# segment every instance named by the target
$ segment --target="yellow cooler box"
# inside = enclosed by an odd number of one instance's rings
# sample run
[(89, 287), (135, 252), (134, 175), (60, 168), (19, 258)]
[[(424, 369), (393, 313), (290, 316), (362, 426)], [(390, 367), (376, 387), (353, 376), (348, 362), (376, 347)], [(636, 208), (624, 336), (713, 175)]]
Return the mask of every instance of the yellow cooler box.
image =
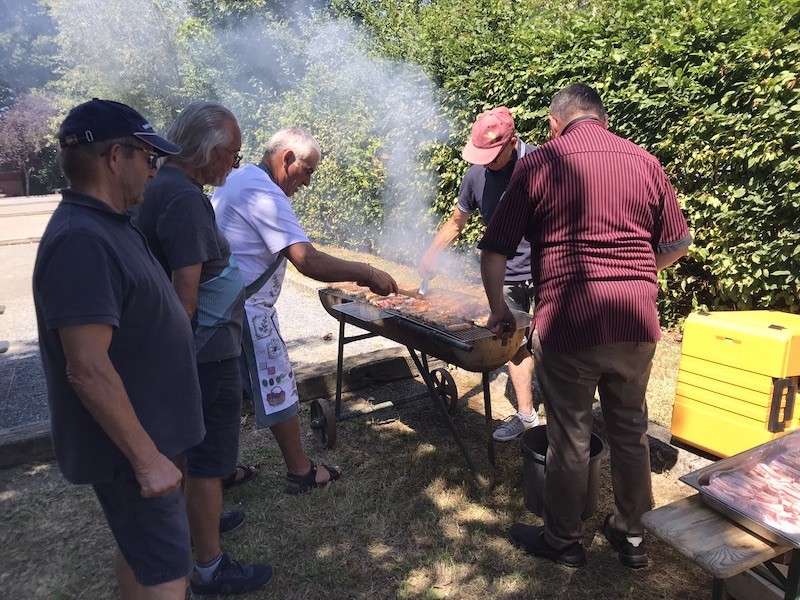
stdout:
[(800, 427), (799, 411), (794, 410), (795, 397), (800, 376), (800, 315), (771, 311), (732, 311), (728, 312), (700, 312), (690, 315), (685, 323), (675, 402), (672, 415), (671, 434), (675, 439), (715, 455), (725, 457), (733, 455)]

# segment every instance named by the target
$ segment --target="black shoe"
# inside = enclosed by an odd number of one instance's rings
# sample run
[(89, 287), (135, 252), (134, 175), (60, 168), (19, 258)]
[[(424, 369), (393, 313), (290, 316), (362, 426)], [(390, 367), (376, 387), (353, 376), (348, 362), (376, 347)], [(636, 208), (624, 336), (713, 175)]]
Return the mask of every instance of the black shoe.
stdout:
[(242, 525), (245, 519), (245, 513), (242, 511), (231, 511), (229, 512), (224, 512), (220, 515), (219, 526), (219, 533), (222, 534), (235, 530)]
[(629, 568), (636, 569), (642, 568), (648, 566), (648, 562), (643, 537), (638, 545), (634, 545), (624, 533), (614, 528), (610, 525), (611, 514), (606, 517), (602, 529), (602, 533), (613, 549), (617, 551), (621, 563)]
[(260, 588), (267, 584), (272, 578), (272, 567), (268, 564), (243, 565), (229, 558), (228, 553), (223, 553), (218, 567), (211, 581), (207, 584), (201, 583), (199, 576), (193, 571), (189, 578), (192, 592), (199, 595), (210, 595), (214, 594), (227, 595), (246, 593)]
[(559, 564), (575, 568), (587, 565), (587, 559), (582, 544), (575, 542), (560, 550), (552, 547), (544, 540), (544, 526), (536, 527), (516, 523), (509, 529), (509, 535), (511, 542), (532, 555), (549, 559)]

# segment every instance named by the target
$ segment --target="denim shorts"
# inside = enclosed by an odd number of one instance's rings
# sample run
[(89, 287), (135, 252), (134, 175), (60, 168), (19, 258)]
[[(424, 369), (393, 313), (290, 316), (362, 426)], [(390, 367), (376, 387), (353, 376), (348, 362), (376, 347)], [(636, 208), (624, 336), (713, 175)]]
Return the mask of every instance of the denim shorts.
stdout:
[(226, 477), (235, 471), (238, 457), (241, 421), (242, 385), (238, 357), (219, 361), (197, 364), (202, 399), (203, 416), (206, 432), (204, 439), (196, 446), (185, 452), (187, 476), (198, 478)]
[(182, 490), (177, 491), (164, 497), (152, 498), (143, 498), (132, 470), (128, 468), (117, 473), (111, 482), (92, 484), (113, 535), (122, 554), (139, 584), (145, 586), (158, 585), (188, 576), (193, 566), (188, 520)]

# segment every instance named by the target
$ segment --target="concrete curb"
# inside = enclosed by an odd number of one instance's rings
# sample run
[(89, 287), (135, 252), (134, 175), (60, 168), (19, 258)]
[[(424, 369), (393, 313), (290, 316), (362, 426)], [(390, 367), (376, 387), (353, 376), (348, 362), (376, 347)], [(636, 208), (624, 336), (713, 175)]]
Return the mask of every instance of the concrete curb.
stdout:
[[(381, 350), (365, 353), (347, 359), (343, 375), (343, 392), (350, 392), (372, 385), (416, 376), (417, 370), (411, 359), (402, 348)], [(8, 468), (32, 462), (50, 461), (54, 459), (53, 449), (50, 433), (50, 419), (0, 430), (0, 469)], [(325, 398), (332, 401), (335, 397), (337, 370), (335, 360), (294, 369), (301, 403), (318, 398)], [(431, 364), (435, 367), (436, 359)]]

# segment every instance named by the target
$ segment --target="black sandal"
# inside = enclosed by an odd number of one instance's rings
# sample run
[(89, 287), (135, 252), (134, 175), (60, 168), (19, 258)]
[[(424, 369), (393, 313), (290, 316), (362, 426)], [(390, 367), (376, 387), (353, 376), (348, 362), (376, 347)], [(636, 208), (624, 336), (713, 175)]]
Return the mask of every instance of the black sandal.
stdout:
[(330, 477), (326, 482), (318, 483), (316, 480), (316, 475), (318, 468), (316, 464), (310, 460), (310, 469), (305, 475), (296, 475), (287, 472), (286, 477), (288, 483), (285, 490), (289, 494), (298, 494), (307, 492), (318, 487), (324, 487), (341, 477), (341, 472), (328, 464), (322, 463), (322, 465), (329, 473)]
[[(247, 482), (253, 478), (257, 472), (255, 468), (244, 465), (237, 465), (235, 471), (228, 476), (222, 478), (222, 482), (223, 490), (227, 490)], [(237, 479), (237, 476), (241, 470), (242, 476)]]

